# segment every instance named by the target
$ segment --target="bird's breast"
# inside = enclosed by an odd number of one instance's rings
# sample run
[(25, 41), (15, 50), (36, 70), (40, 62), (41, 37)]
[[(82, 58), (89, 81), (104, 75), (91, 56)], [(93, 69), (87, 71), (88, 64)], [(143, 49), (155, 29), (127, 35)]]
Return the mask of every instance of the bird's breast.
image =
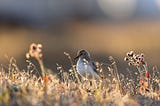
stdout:
[(80, 74), (84, 75), (83, 74), (89, 73), (88, 74), (93, 71), (92, 67), (90, 66), (88, 62), (83, 60), (84, 59), (80, 59), (79, 61), (78, 59), (77, 66), (77, 70)]

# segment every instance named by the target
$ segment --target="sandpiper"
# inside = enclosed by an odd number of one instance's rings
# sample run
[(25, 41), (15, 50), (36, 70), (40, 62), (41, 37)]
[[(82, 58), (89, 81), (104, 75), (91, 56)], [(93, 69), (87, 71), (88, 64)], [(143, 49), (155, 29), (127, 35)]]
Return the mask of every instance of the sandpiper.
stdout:
[(78, 59), (76, 66), (76, 68), (79, 74), (85, 79), (93, 79), (91, 78), (97, 79), (101, 79), (99, 75), (98, 74), (98, 68), (94, 61), (92, 60), (88, 51), (84, 50), (80, 50), (79, 52), (78, 50), (77, 57), (76, 55), (75, 59)]

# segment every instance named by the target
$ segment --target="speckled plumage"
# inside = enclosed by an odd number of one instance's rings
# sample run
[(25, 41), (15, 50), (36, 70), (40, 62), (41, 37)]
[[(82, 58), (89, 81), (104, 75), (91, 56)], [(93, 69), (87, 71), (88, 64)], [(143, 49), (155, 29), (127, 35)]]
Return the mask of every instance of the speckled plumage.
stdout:
[(81, 51), (78, 51), (76, 59), (77, 58), (78, 58), (77, 65), (76, 63), (76, 68), (79, 74), (84, 78), (90, 79), (95, 78), (96, 79), (100, 79), (100, 77), (97, 72), (97, 68), (94, 62), (94, 60), (93, 62), (88, 51), (84, 50), (79, 50)]

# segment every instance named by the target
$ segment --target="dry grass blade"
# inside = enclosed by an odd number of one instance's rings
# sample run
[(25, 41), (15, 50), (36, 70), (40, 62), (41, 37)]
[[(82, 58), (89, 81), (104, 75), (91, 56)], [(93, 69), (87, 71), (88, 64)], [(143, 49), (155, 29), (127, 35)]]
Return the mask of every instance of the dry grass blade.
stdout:
[(64, 53), (68, 58), (70, 61), (72, 69), (74, 72), (74, 74), (76, 78), (78, 83), (80, 84), (80, 80), (78, 76), (78, 74), (74, 66), (71, 56), (70, 57), (69, 53), (65, 52)]

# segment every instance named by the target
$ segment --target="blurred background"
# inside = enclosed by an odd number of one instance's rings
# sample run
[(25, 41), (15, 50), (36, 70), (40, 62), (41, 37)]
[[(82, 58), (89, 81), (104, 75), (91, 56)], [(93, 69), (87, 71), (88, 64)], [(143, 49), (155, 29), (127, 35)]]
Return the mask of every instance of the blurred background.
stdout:
[(68, 52), (73, 57), (75, 57), (78, 50), (81, 49), (86, 49), (90, 52), (93, 59), (99, 61), (104, 62), (108, 62), (108, 56), (112, 55), (116, 60), (118, 64), (118, 67), (120, 70), (125, 72), (127, 65), (123, 60), (123, 59), (128, 51), (133, 50), (138, 53), (144, 52), (145, 56), (150, 68), (154, 65), (159, 65), (160, 61), (159, 57), (160, 47), (160, 0), (0, 0), (0, 63), (4, 64), (8, 62), (7, 57), (14, 57), (17, 61), (18, 66), (21, 68), (26, 68), (25, 54), (28, 50), (30, 44), (34, 42), (43, 44), (44, 56), (44, 62), (47, 67), (53, 70), (56, 70), (56, 63), (59, 63), (63, 65), (65, 69), (71, 66), (67, 58), (62, 52)]

